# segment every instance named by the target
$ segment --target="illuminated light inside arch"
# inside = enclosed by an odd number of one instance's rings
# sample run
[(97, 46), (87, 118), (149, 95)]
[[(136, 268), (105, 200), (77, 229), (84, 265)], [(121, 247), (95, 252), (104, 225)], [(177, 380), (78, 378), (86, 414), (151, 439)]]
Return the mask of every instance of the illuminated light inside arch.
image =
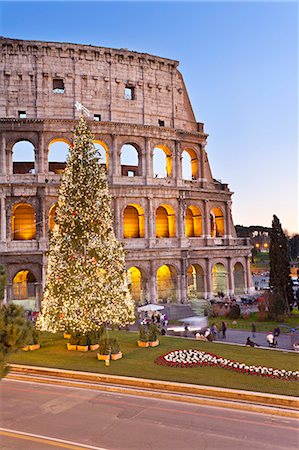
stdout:
[(175, 213), (172, 207), (168, 205), (162, 205), (157, 208), (156, 213), (156, 238), (171, 238), (176, 236), (176, 218)]
[(12, 149), (13, 169), (13, 174), (35, 173), (35, 149), (32, 143), (28, 141), (23, 140), (18, 142), (14, 145)]
[(196, 264), (195, 264), (188, 266), (187, 273), (187, 284), (188, 298), (193, 299), (198, 299), (203, 298), (205, 290), (204, 279), (204, 273), (203, 269), (200, 265)]
[(53, 139), (49, 145), (48, 162), (48, 166), (49, 171), (58, 174), (62, 174), (64, 170), (66, 165), (66, 161), (69, 153), (69, 149), (70, 143), (66, 139), (62, 138)]
[(36, 284), (36, 279), (32, 273), (28, 270), (22, 270), (17, 273), (13, 279), (12, 300), (25, 300), (31, 298), (35, 298), (36, 293), (36, 289), (35, 282)]
[(124, 238), (143, 238), (145, 234), (144, 233), (144, 213), (143, 209), (140, 205), (132, 204), (127, 206), (124, 210), (124, 220), (123, 222)]
[(182, 178), (185, 180), (193, 180), (198, 178), (199, 174), (198, 159), (197, 155), (195, 151), (191, 149), (185, 149), (182, 153)]
[(56, 204), (52, 206), (49, 212), (49, 230), (53, 230), (55, 223), (55, 216), (57, 208), (57, 204)]
[(159, 178), (166, 178), (171, 176), (172, 170), (172, 153), (171, 151), (168, 147), (160, 145), (162, 146), (156, 146), (153, 151), (153, 171), (154, 177)]
[(213, 266), (212, 273), (212, 278), (213, 292), (216, 296), (219, 292), (223, 292), (225, 295), (227, 291), (227, 273), (225, 268), (223, 264), (219, 263), (218, 263)]
[(224, 218), (223, 213), (221, 209), (216, 207), (211, 210), (210, 217), (211, 237), (215, 238), (218, 237), (222, 237), (224, 234)]
[(105, 164), (107, 169), (108, 167), (109, 161), (109, 157), (108, 146), (102, 141), (98, 140), (94, 140), (94, 145), (97, 150), (97, 151), (99, 158), (99, 163), (101, 164)]
[(202, 235), (202, 217), (201, 212), (199, 208), (191, 205), (187, 207), (186, 211), (185, 224), (185, 233), (186, 237), (198, 237)]
[(12, 224), (12, 240), (29, 240), (36, 239), (36, 230), (35, 213), (33, 208), (30, 204), (22, 203), (17, 205), (13, 208), (12, 221), (11, 226)]
[(245, 276), (244, 269), (243, 265), (239, 262), (234, 265), (234, 291), (236, 295), (240, 295), (244, 293), (245, 289)]
[(177, 298), (177, 277), (176, 270), (171, 266), (165, 265), (161, 265), (157, 271), (156, 278), (157, 294), (158, 302), (176, 302)]
[(128, 273), (128, 281), (132, 298), (136, 301), (138, 301), (142, 300), (142, 276), (141, 272), (137, 267), (133, 266), (129, 268)]

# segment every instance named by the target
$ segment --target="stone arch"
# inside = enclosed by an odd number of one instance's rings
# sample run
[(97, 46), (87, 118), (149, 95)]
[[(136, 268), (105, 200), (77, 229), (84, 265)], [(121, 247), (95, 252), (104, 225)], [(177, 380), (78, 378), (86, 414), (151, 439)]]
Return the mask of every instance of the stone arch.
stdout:
[(188, 205), (186, 210), (185, 221), (185, 233), (186, 237), (197, 237), (202, 235), (202, 217), (201, 210), (196, 206), (192, 205)]
[(218, 263), (214, 264), (213, 268), (212, 269), (212, 283), (213, 293), (216, 297), (219, 293), (223, 293), (226, 294), (227, 292), (227, 271), (224, 265), (224, 264), (218, 262)]
[(236, 295), (240, 295), (244, 293), (245, 291), (245, 273), (243, 264), (239, 262), (236, 262), (233, 269), (234, 277), (234, 292)]
[(155, 178), (166, 178), (172, 176), (172, 171), (173, 159), (172, 152), (167, 146), (163, 145), (156, 145), (153, 151), (153, 173)]
[(176, 237), (176, 216), (173, 207), (167, 204), (161, 204), (156, 210), (156, 238), (169, 238)]
[(205, 286), (204, 271), (201, 265), (197, 264), (190, 264), (187, 270), (187, 289), (188, 299), (191, 299), (204, 298), (205, 292)]
[(183, 152), (182, 153), (182, 179), (187, 180), (194, 180), (198, 178), (199, 174), (199, 160), (196, 151), (190, 148), (184, 148)]
[(128, 270), (128, 282), (132, 298), (134, 300), (138, 302), (142, 302), (144, 298), (146, 293), (145, 286), (146, 281), (144, 271), (139, 267), (135, 266), (131, 266)]
[(56, 174), (60, 174), (64, 171), (66, 164), (67, 157), (69, 152), (70, 141), (63, 137), (59, 137), (51, 140), (48, 146), (48, 168), (49, 172), (53, 172)]
[(12, 302), (18, 304), (22, 305), (26, 309), (35, 309), (37, 284), (37, 280), (35, 276), (32, 271), (27, 269), (24, 269), (19, 271), (14, 275), (12, 283), (11, 298)]
[(210, 223), (211, 237), (215, 238), (224, 236), (224, 217), (222, 209), (219, 207), (215, 207), (211, 209), (210, 214)]
[(105, 142), (98, 139), (95, 139), (93, 142), (96, 148), (99, 155), (99, 160), (100, 164), (105, 164), (106, 168), (107, 169), (108, 169), (109, 163), (109, 151), (108, 146)]
[(52, 231), (54, 227), (55, 223), (55, 218), (57, 207), (57, 203), (56, 203), (52, 205), (49, 211), (49, 230)]
[(137, 144), (128, 142), (122, 145), (120, 152), (120, 156), (121, 172), (122, 176), (139, 176), (142, 174), (141, 155), (141, 150)]
[(177, 303), (177, 272), (176, 268), (172, 265), (168, 265), (164, 264), (157, 269), (156, 276), (157, 295), (158, 303)]
[(33, 206), (27, 203), (19, 203), (14, 205), (12, 209), (11, 226), (11, 232), (12, 240), (31, 240), (36, 239), (36, 227), (35, 212)]
[(34, 174), (35, 172), (35, 163), (36, 157), (35, 148), (32, 142), (27, 139), (22, 139), (24, 140), (19, 140), (13, 144), (12, 149), (12, 160), (13, 174), (25, 174), (29, 173)]
[(144, 227), (144, 210), (140, 205), (131, 203), (124, 208), (123, 217), (123, 230), (124, 238), (144, 238), (145, 234)]

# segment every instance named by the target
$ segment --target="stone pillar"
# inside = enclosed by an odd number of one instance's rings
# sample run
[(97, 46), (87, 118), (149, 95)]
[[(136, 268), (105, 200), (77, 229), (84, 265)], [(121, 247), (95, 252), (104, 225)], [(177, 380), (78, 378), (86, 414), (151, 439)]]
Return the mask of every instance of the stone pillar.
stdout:
[(6, 217), (5, 198), (5, 194), (2, 194), (1, 197), (1, 236), (0, 240), (4, 242), (5, 240), (6, 242)]
[(113, 154), (112, 161), (113, 159), (113, 163), (112, 172), (114, 176), (119, 176), (121, 175), (121, 171), (120, 156), (119, 150), (117, 147), (117, 143), (116, 136), (114, 135), (112, 135), (112, 149), (111, 153)]
[(204, 216), (203, 221), (204, 229), (203, 233), (204, 237), (205, 237), (209, 238), (211, 233), (210, 226), (210, 217), (209, 206), (209, 202), (208, 200), (204, 200)]
[(150, 139), (146, 137), (145, 140), (145, 170), (146, 180), (154, 178), (153, 177), (153, 156), (151, 147), (151, 143)]
[(43, 132), (40, 131), (38, 134), (38, 149), (35, 149), (36, 159), (37, 164), (35, 166), (35, 173), (40, 173), (44, 174), (47, 170), (48, 172), (48, 166), (46, 169), (46, 165), (48, 162), (48, 154), (49, 153), (45, 152), (44, 145), (44, 139)]
[(247, 285), (247, 294), (254, 293), (255, 289), (253, 283), (251, 272), (250, 261), (250, 256), (246, 256), (246, 260), (245, 275), (245, 282)]
[(152, 303), (157, 303), (157, 295), (156, 276), (156, 272), (154, 267), (154, 263), (155, 262), (151, 261), (150, 268), (149, 291), (149, 302)]
[(206, 183), (205, 178), (206, 174), (205, 173), (205, 159), (206, 155), (205, 148), (205, 144), (202, 143), (200, 146), (201, 147), (200, 156), (200, 173), (199, 177), (200, 177), (202, 181), (201, 182), (201, 187), (204, 187)]
[(233, 262), (231, 257), (229, 257), (227, 261), (228, 263), (228, 295), (234, 295), (235, 286), (234, 285), (234, 273)]
[(155, 213), (153, 205), (153, 199), (150, 197), (148, 197), (147, 202), (148, 202), (147, 209), (148, 210), (147, 219), (148, 239), (150, 248), (154, 245), (156, 237), (155, 222)]
[(0, 173), (5, 174), (7, 173), (7, 169), (6, 152), (6, 141), (4, 133), (3, 133), (1, 137), (1, 142), (0, 161)]
[(181, 303), (188, 303), (187, 288), (187, 259), (186, 257), (182, 257), (181, 262)]
[(45, 253), (43, 253), (42, 262), (42, 289), (43, 291), (46, 285), (46, 279), (47, 263), (47, 257)]
[(229, 239), (231, 236), (231, 202), (229, 201), (228, 200), (225, 204), (225, 226), (224, 235), (226, 235)]
[(183, 302), (182, 299), (182, 287), (183, 289), (182, 282), (182, 278), (181, 274), (178, 274), (177, 277), (176, 281), (177, 299), (177, 303), (180, 304)]
[(108, 153), (108, 176), (110, 179), (113, 175), (114, 171), (114, 141), (115, 137), (113, 134), (111, 137), (111, 148), (109, 148)]
[(177, 221), (178, 227), (178, 237), (181, 238), (185, 238), (185, 213), (186, 213), (185, 209), (185, 205), (184, 200), (182, 197), (179, 197), (178, 201), (179, 205)]
[(205, 290), (206, 290), (205, 294), (205, 298), (209, 299), (213, 298), (212, 280), (212, 273), (210, 265), (210, 261), (209, 258), (206, 258), (205, 280)]
[(179, 182), (177, 181), (182, 179), (182, 161), (181, 146), (181, 142), (179, 141), (175, 141), (175, 150), (174, 155), (175, 153), (175, 159), (174, 157), (173, 162), (174, 178), (176, 181), (176, 186), (177, 184)]

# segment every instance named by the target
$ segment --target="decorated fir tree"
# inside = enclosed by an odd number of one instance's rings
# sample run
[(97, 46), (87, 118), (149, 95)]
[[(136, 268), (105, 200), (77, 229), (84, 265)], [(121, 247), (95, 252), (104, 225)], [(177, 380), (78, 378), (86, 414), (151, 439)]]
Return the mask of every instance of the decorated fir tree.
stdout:
[(288, 246), (287, 239), (282, 229), (279, 219), (274, 214), (272, 224), (272, 228), (270, 234), (270, 245), (269, 249), (270, 263), (270, 288), (272, 292), (273, 311), (275, 316), (282, 315), (290, 312), (290, 306), (293, 302), (294, 298), (292, 286), (292, 282), (290, 276), (290, 267), (288, 255)]
[(98, 155), (93, 143), (93, 138), (82, 116), (75, 130), (60, 188), (54, 228), (50, 238), (46, 284), (38, 324), (39, 329), (52, 332), (67, 331), (73, 334), (80, 332), (87, 335), (91, 332), (100, 331), (103, 324), (109, 324), (113, 326), (124, 326), (134, 321), (134, 303), (128, 290), (124, 251), (122, 246), (115, 238), (111, 208), (111, 200), (108, 190), (105, 168), (100, 164)]

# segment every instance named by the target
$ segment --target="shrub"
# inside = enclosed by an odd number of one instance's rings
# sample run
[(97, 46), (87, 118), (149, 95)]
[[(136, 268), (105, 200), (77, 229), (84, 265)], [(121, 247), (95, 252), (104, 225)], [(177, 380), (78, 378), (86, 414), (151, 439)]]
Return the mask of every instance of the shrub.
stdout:
[(39, 331), (34, 327), (32, 327), (31, 340), (31, 344), (36, 344), (38, 343), (39, 335)]
[(98, 330), (94, 330), (88, 333), (88, 345), (91, 345), (98, 344), (100, 340), (103, 333), (103, 327), (102, 327)]
[(76, 332), (71, 334), (70, 343), (72, 345), (79, 345), (80, 335), (80, 333)]
[(148, 340), (152, 342), (156, 341), (158, 336), (158, 329), (157, 325), (153, 324), (150, 324), (149, 331)]
[(106, 339), (101, 339), (99, 343), (99, 353), (104, 355), (115, 354), (119, 352), (120, 350), (119, 344), (117, 340), (113, 338), (104, 338)]
[(141, 326), (140, 329), (140, 341), (147, 342), (149, 339), (148, 333), (145, 327), (143, 326)]
[(232, 305), (228, 314), (228, 316), (232, 319), (239, 319), (241, 314), (240, 307), (239, 305), (235, 304), (236, 305)]

